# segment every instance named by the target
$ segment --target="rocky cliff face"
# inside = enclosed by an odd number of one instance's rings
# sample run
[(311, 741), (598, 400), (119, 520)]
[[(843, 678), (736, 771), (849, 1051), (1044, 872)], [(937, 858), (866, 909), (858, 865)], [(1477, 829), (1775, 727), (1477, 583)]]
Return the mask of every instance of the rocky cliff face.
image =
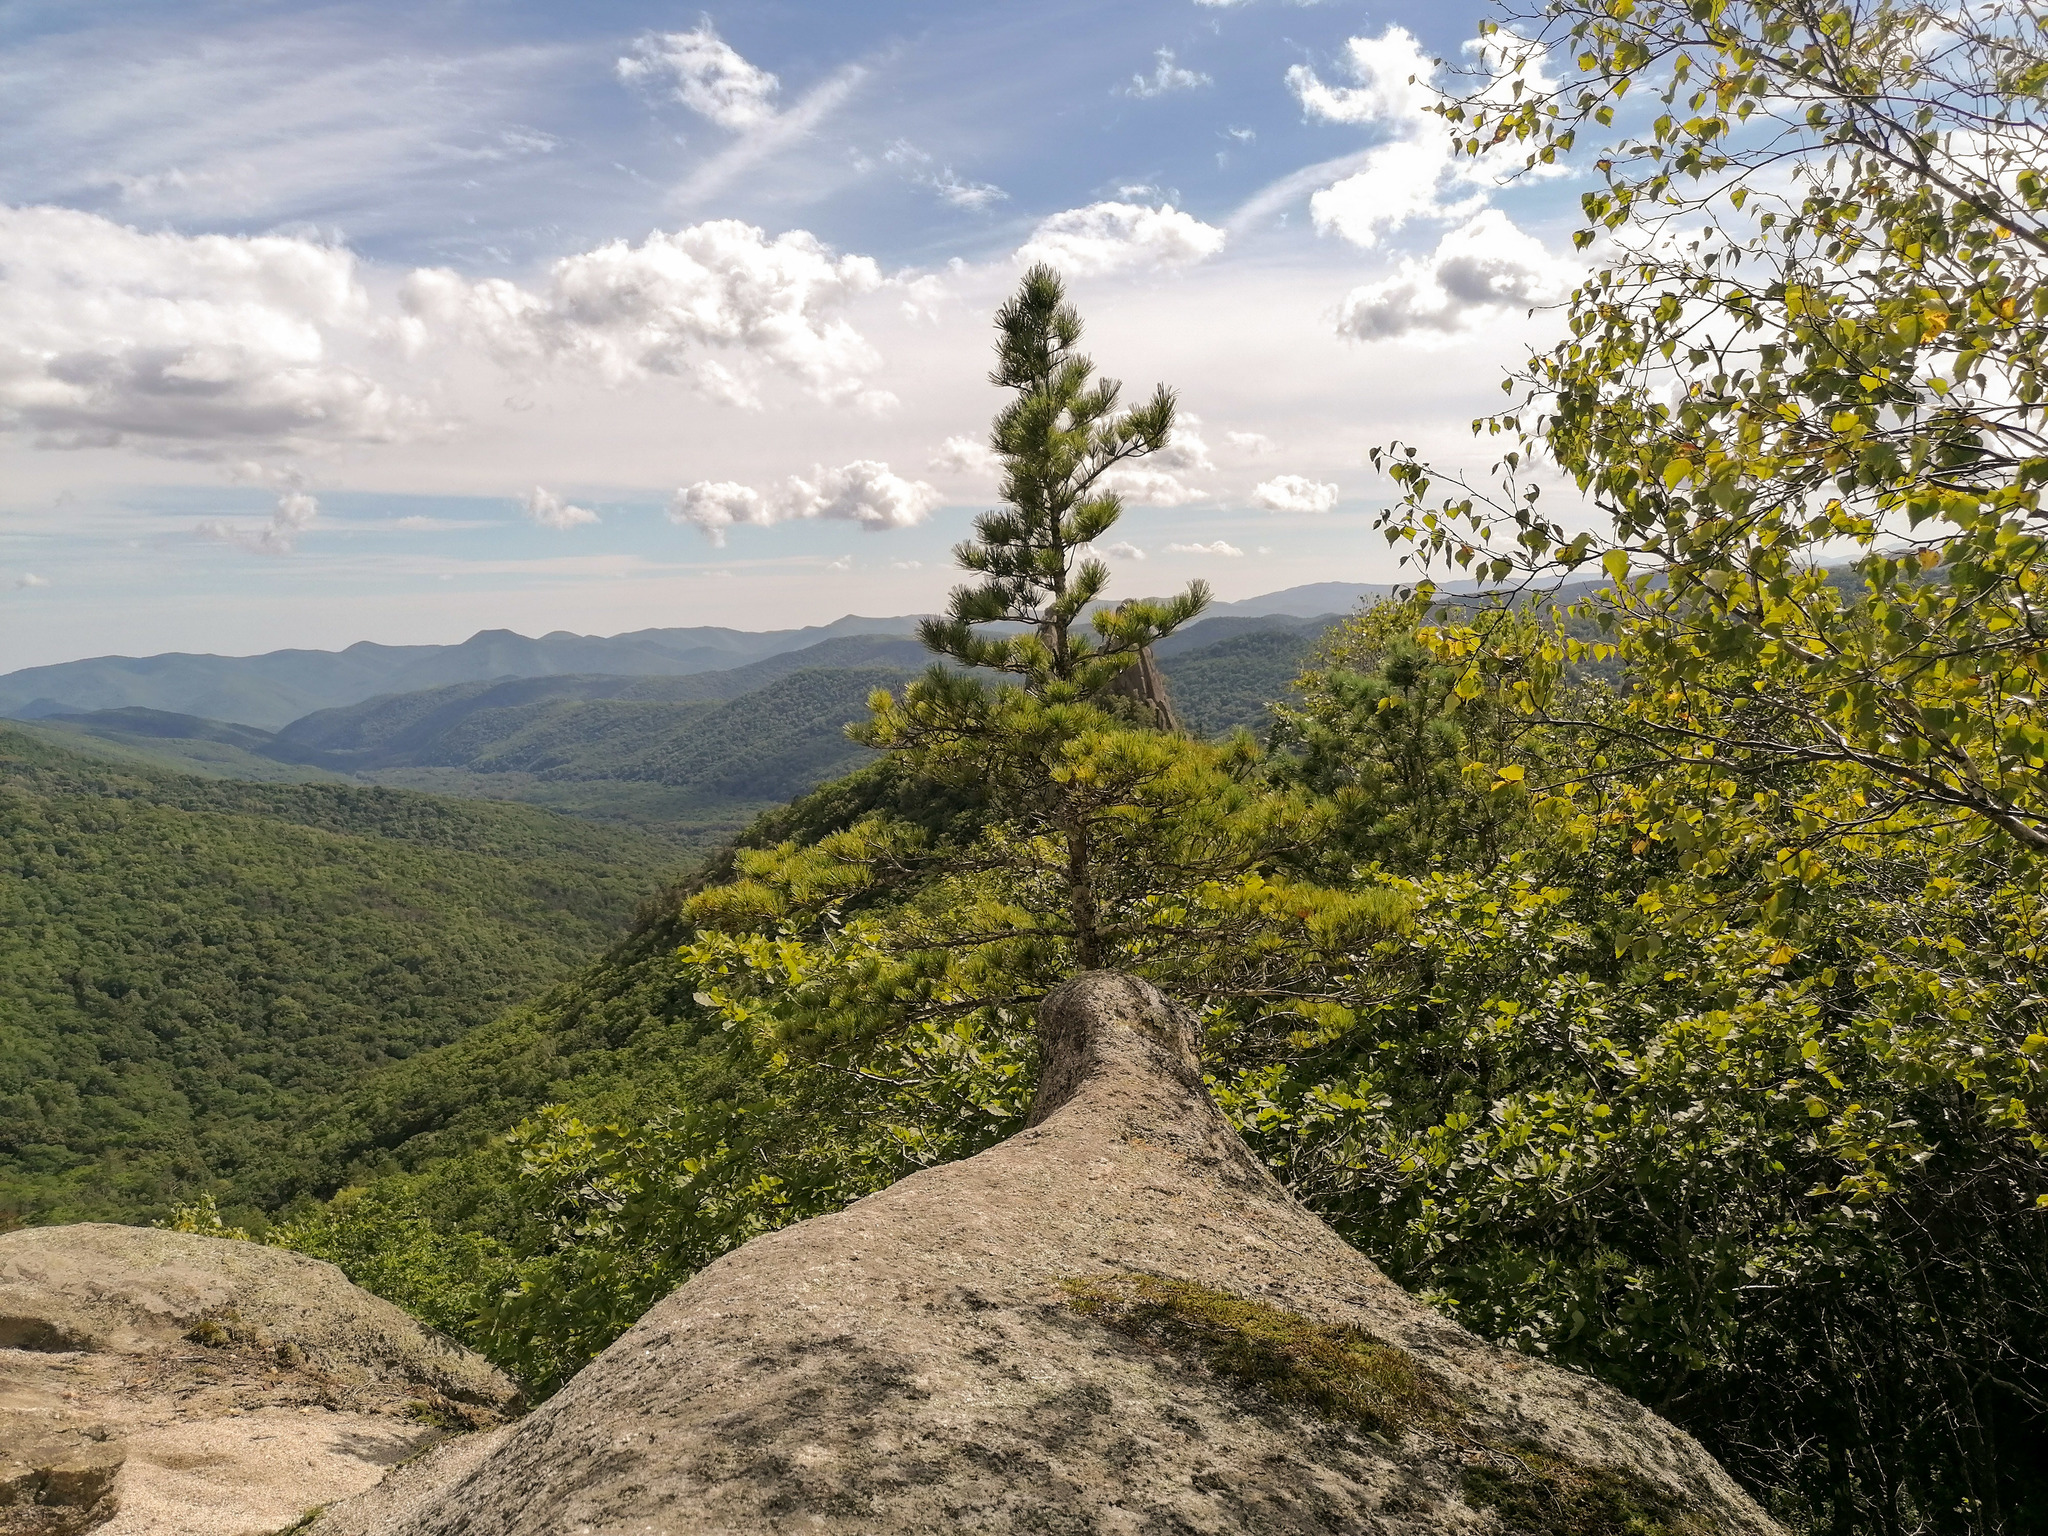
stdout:
[(916, 1175), (839, 1213), (762, 1237), (712, 1265), (654, 1309), (549, 1403), (447, 1475), (388, 1485), (372, 1518), (341, 1511), (316, 1531), (406, 1536), (757, 1532), (1529, 1532), (1539, 1536), (1771, 1532), (1776, 1528), (1689, 1437), (1601, 1385), (1484, 1343), (1408, 1296), (1292, 1199), (1245, 1149), (1201, 1087), (1190, 1018), (1142, 982), (1093, 973), (1056, 992), (1041, 1010), (1042, 1084), (1031, 1127), (982, 1156)]
[(333, 1265), (248, 1242), (109, 1225), (83, 1224), (0, 1234), (0, 1536), (269, 1536), (321, 1505), (363, 1492), (396, 1464), (458, 1427), (494, 1421), (517, 1397), (512, 1384), (477, 1356), (429, 1333), (398, 1309), (350, 1284)]

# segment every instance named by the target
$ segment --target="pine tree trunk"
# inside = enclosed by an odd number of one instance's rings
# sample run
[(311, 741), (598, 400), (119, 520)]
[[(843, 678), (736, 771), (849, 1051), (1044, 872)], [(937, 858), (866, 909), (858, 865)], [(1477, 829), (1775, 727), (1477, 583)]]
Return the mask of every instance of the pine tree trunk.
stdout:
[(1099, 970), (1103, 965), (1098, 927), (1098, 912), (1092, 877), (1092, 842), (1085, 816), (1070, 808), (1064, 814), (1068, 859), (1067, 880), (1071, 918), (1075, 934), (1078, 966), (1083, 971)]

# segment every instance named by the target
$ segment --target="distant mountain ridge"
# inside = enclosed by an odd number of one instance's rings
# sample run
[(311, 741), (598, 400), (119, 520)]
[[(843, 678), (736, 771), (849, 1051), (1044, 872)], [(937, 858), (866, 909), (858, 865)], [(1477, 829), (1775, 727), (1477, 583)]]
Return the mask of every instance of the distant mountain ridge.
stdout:
[(874, 634), (908, 636), (916, 617), (872, 618), (849, 615), (828, 625), (761, 633), (714, 627), (645, 630), (606, 638), (559, 632), (532, 639), (506, 630), (484, 630), (458, 645), (389, 646), (365, 640), (342, 651), (283, 650), (243, 658), (173, 653), (141, 658), (103, 657), (25, 669), (0, 676), (0, 715), (29, 719), (123, 708), (146, 708), (274, 730), (316, 710), (354, 704), (370, 697), (501, 678), (589, 674), (660, 677), (729, 669), (843, 636)]
[[(364, 640), (341, 651), (291, 649), (240, 657), (171, 652), (142, 658), (107, 656), (23, 669), (0, 676), (0, 716), (27, 719), (125, 709), (156, 710), (273, 731), (316, 711), (353, 705), (378, 696), (503, 679), (602, 675), (658, 678), (737, 669), (836, 639), (866, 636), (910, 637), (920, 616), (868, 617), (849, 615), (824, 626), (757, 632), (711, 626), (643, 630), (607, 637), (555, 632), (532, 639), (504, 629), (482, 631), (457, 645), (392, 646)], [(1346, 612), (1364, 598), (1385, 595), (1388, 587), (1327, 581), (1210, 607), (1207, 618), (1313, 617)]]

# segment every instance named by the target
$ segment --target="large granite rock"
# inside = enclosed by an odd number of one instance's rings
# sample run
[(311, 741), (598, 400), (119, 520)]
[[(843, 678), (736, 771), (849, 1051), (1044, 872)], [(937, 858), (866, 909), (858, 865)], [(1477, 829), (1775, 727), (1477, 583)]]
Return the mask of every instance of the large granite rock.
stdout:
[(515, 1387), (480, 1358), (423, 1328), (395, 1307), (355, 1287), (331, 1264), (252, 1243), (113, 1225), (83, 1224), (0, 1234), (0, 1536), (269, 1536), (322, 1505), (359, 1494), (396, 1465), (459, 1427), (493, 1422), (516, 1402)]
[(683, 1536), (687, 1533), (1105, 1532), (1538, 1532), (1538, 1536), (1773, 1532), (1775, 1527), (1691, 1438), (1599, 1383), (1484, 1343), (1407, 1295), (1291, 1198), (1245, 1148), (1202, 1090), (1190, 1018), (1142, 982), (1098, 972), (1061, 988), (1041, 1010), (1042, 1084), (1031, 1127), (979, 1157), (915, 1175), (838, 1213), (761, 1237), (713, 1264), (656, 1307), (548, 1403), (486, 1447), (382, 1491), (375, 1511), (344, 1507), (314, 1530), (339, 1536)]

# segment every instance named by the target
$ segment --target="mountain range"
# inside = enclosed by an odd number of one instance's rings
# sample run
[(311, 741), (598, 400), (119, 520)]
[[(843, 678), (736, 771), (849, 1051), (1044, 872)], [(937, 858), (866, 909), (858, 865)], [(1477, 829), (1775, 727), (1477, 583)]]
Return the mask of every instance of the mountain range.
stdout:
[[(301, 715), (278, 729), (146, 705), (42, 713), (17, 728), (105, 761), (234, 780), (368, 783), (481, 799), (518, 801), (640, 828), (691, 852), (715, 846), (757, 812), (855, 768), (871, 754), (844, 734), (875, 689), (899, 686), (933, 660), (921, 643), (903, 633), (841, 634), (732, 667), (669, 675), (587, 672), (495, 677), (387, 693)], [(1337, 615), (1230, 615), (1203, 619), (1161, 642), (1157, 653), (1182, 718), (1200, 735), (1262, 725), (1319, 632)]]
[[(239, 657), (171, 653), (139, 658), (108, 656), (28, 668), (0, 675), (0, 715), (24, 720), (138, 707), (275, 731), (312, 712), (355, 704), (374, 697), (498, 679), (583, 676), (678, 677), (734, 669), (841, 638), (913, 635), (918, 615), (868, 618), (850, 615), (825, 626), (757, 632), (710, 626), (643, 630), (604, 638), (558, 631), (532, 639), (507, 630), (486, 630), (456, 645), (393, 646), (364, 641), (337, 652), (291, 649)], [(1210, 607), (1210, 619), (1301, 618), (1343, 613), (1387, 588), (1328, 581)]]

